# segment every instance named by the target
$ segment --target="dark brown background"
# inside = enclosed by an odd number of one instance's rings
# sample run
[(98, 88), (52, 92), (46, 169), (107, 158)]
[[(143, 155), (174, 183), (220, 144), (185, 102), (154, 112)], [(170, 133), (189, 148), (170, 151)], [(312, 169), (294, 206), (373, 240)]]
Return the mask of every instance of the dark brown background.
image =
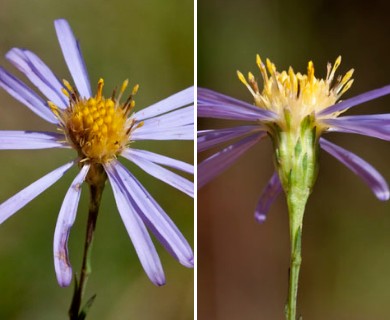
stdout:
[[(255, 61), (256, 52), (270, 58), (281, 71), (292, 65), (296, 71), (305, 72), (308, 60), (313, 60), (317, 76), (326, 76), (326, 62), (333, 62), (339, 54), (344, 58), (339, 72), (344, 73), (351, 68), (355, 68), (355, 84), (343, 98), (352, 96), (390, 83), (390, 27), (389, 4), (385, 1), (299, 1), (199, 0), (198, 19), (198, 84), (251, 102), (251, 96), (235, 76), (237, 68), (244, 73), (250, 71), (259, 76)], [(282, 319), (287, 290), (287, 276), (289, 260), (288, 221), (284, 196), (280, 196), (274, 205), (265, 224), (259, 225), (254, 221), (253, 214), (260, 193), (273, 172), (271, 143), (267, 140), (254, 147), (231, 168), (200, 191), (198, 197), (198, 320)], [(377, 200), (362, 181), (336, 160), (322, 152), (320, 174), (306, 211), (303, 233), (303, 259), (298, 308), (304, 319), (344, 319), (365, 320), (390, 318), (390, 205)], [(329, 134), (327, 138), (356, 153), (371, 163), (390, 181), (390, 143), (357, 135)], [(357, 107), (348, 113), (390, 113), (390, 96)], [(213, 128), (231, 124), (223, 121), (200, 120), (199, 128)]]

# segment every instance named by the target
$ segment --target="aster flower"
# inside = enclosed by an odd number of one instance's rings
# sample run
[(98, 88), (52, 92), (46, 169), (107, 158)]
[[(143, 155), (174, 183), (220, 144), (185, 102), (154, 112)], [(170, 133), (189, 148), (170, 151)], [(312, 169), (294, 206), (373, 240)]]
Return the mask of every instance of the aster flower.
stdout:
[(117, 159), (119, 155), (134, 163), (150, 175), (193, 197), (193, 183), (165, 167), (188, 173), (193, 175), (193, 165), (152, 152), (133, 148), (133, 142), (143, 140), (193, 140), (193, 87), (186, 89), (148, 107), (134, 113), (134, 97), (139, 87), (135, 85), (126, 102), (120, 102), (128, 83), (126, 79), (118, 92), (114, 92), (110, 98), (104, 97), (102, 91), (104, 83), (103, 78), (98, 81), (96, 95), (92, 92), (86, 67), (79, 46), (67, 21), (61, 19), (54, 22), (57, 35), (62, 52), (74, 82), (74, 87), (67, 81), (60, 82), (46, 64), (33, 53), (25, 49), (13, 48), (6, 54), (6, 58), (29, 79), (45, 98), (41, 97), (20, 80), (4, 69), (0, 67), (0, 86), (41, 118), (56, 126), (57, 132), (11, 131), (0, 131), (0, 149), (6, 150), (25, 149), (70, 148), (77, 151), (77, 157), (72, 161), (65, 164), (42, 177), (0, 205), (0, 224), (57, 181), (73, 166), (78, 166), (80, 170), (66, 193), (57, 221), (54, 238), (54, 262), (57, 279), (60, 286), (68, 286), (72, 279), (72, 269), (68, 256), (67, 242), (70, 230), (75, 220), (81, 189), (81, 184), (86, 181), (90, 186), (91, 191), (96, 193), (96, 202), (100, 202), (100, 195), (107, 178), (111, 185), (119, 212), (146, 274), (155, 285), (163, 285), (166, 281), (159, 257), (148, 232), (147, 227), (174, 258), (187, 267), (193, 267), (193, 255), (191, 247), (169, 217), (137, 179)]
[(313, 62), (308, 63), (307, 74), (295, 73), (291, 67), (286, 71), (278, 72), (274, 64), (267, 59), (265, 65), (258, 55), (257, 64), (263, 79), (263, 89), (260, 88), (253, 74), (249, 73), (247, 79), (239, 70), (237, 73), (240, 80), (248, 89), (254, 100), (254, 105), (207, 89), (198, 88), (198, 116), (232, 120), (247, 121), (248, 124), (228, 128), (212, 130), (203, 130), (198, 132), (198, 151), (202, 152), (224, 143), (229, 145), (198, 164), (198, 188), (203, 186), (230, 166), (251, 147), (267, 136), (271, 138), (274, 150), (275, 171), (261, 195), (255, 211), (255, 217), (258, 222), (263, 222), (270, 207), (278, 195), (284, 190), (288, 204), (290, 225), (291, 261), (289, 294), (286, 309), (286, 318), (295, 320), (297, 288), (301, 258), (301, 237), (303, 216), (306, 203), (316, 180), (318, 169), (318, 155), (321, 148), (337, 159), (361, 178), (371, 189), (379, 200), (388, 200), (390, 195), (388, 185), (382, 176), (370, 164), (351, 152), (324, 139), (322, 135), (329, 132), (342, 132), (359, 134), (390, 141), (390, 114), (383, 114), (348, 116), (340, 116), (352, 107), (390, 93), (390, 86), (370, 91), (338, 103), (341, 96), (349, 89), (353, 82), (353, 68), (343, 76), (334, 77), (341, 62), (341, 57), (337, 58), (333, 66), (328, 62), (326, 79), (315, 78)]
[[(203, 117), (233, 120), (248, 121), (248, 124), (228, 128), (205, 130), (198, 131), (198, 153), (235, 139), (240, 139), (201, 162), (198, 167), (198, 188), (202, 187), (229, 167), (243, 154), (254, 145), (269, 135), (274, 141), (276, 133), (273, 126), (277, 126), (285, 130), (296, 130), (307, 117), (312, 118), (314, 123), (320, 147), (338, 160), (362, 179), (371, 189), (379, 200), (388, 200), (390, 195), (388, 185), (381, 175), (368, 163), (356, 155), (345, 149), (332, 143), (320, 136), (325, 133), (337, 132), (354, 133), (390, 141), (390, 114), (339, 116), (352, 107), (390, 93), (390, 86), (370, 91), (338, 103), (339, 97), (349, 89), (353, 82), (351, 69), (344, 77), (338, 77), (335, 81), (335, 73), (341, 61), (341, 56), (337, 60), (333, 67), (328, 63), (326, 79), (315, 79), (313, 62), (309, 62), (307, 75), (295, 74), (291, 67), (286, 71), (279, 73), (271, 62), (267, 59), (267, 69), (258, 55), (257, 62), (264, 81), (264, 88), (261, 93), (253, 75), (249, 73), (248, 80), (238, 71), (238, 76), (248, 89), (254, 98), (254, 105), (204, 88), (198, 88), (198, 116)], [(261, 196), (255, 212), (255, 218), (260, 222), (264, 221), (271, 204), (283, 190), (276, 171), (270, 179)]]

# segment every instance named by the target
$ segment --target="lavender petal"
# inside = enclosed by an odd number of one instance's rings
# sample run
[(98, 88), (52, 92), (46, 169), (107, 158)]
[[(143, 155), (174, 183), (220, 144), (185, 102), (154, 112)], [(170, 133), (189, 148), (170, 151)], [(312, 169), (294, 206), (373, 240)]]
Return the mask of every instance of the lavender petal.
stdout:
[(160, 116), (148, 119), (144, 121), (143, 127), (158, 128), (169, 128), (190, 125), (194, 123), (194, 108), (191, 104), (191, 106), (186, 107), (164, 114)]
[[(122, 165), (118, 162), (115, 163), (115, 168), (119, 177), (121, 177), (121, 185), (123, 186), (123, 190), (127, 191), (126, 195), (127, 199), (133, 203), (133, 207), (137, 209), (138, 214), (160, 242), (172, 256), (176, 259), (183, 265), (187, 267), (193, 267), (193, 254), (190, 246), (181, 233), (169, 217), (137, 179)], [(106, 168), (107, 170), (111, 170), (110, 168)]]
[(59, 148), (67, 148), (66, 140), (64, 135), (59, 133), (45, 132), (19, 131), (0, 131), (0, 150), (34, 149)]
[(57, 124), (58, 120), (48, 107), (45, 101), (41, 98), (33, 91), (21, 81), (9, 73), (4, 69), (0, 67), (0, 86), (5, 90), (14, 98), (28, 107), (32, 111), (39, 116), (50, 123)]
[(194, 140), (194, 125), (185, 125), (187, 126), (182, 126), (170, 128), (161, 128), (157, 129), (152, 127), (142, 127), (138, 128), (131, 133), (130, 140), (136, 141), (137, 140)]
[(262, 223), (266, 220), (267, 213), (268, 213), (271, 206), (277, 197), (283, 190), (278, 176), (277, 172), (274, 172), (266, 187), (264, 189), (261, 195), (255, 211), (255, 218), (257, 222)]
[(135, 118), (140, 121), (160, 115), (168, 112), (194, 103), (194, 88), (190, 87), (177, 93), (169, 97), (154, 104), (139, 111), (135, 114)]
[(226, 142), (235, 138), (258, 131), (262, 131), (262, 128), (258, 125), (251, 126), (241, 126), (230, 128), (211, 130), (198, 131), (197, 148), (198, 152), (201, 152), (211, 148), (221, 143)]
[(217, 153), (206, 159), (198, 165), (198, 189), (202, 187), (229, 167), (243, 154), (250, 148), (266, 135), (266, 133), (258, 133), (247, 137), (225, 148), (221, 151)]
[(354, 133), (377, 138), (389, 141), (390, 139), (390, 114), (377, 114), (374, 115), (349, 116), (323, 120), (322, 122), (331, 127), (328, 131), (339, 132)]
[(0, 206), (0, 224), (2, 223), (11, 216), (35, 198), (52, 185), (62, 177), (65, 173), (74, 163), (74, 160), (64, 165), (47, 174), (27, 187), (16, 194), (4, 202)]
[(192, 197), (194, 196), (194, 186), (192, 182), (177, 174), (168, 170), (161, 166), (154, 163), (149, 160), (142, 157), (137, 156), (135, 153), (123, 152), (122, 155), (123, 156), (134, 163), (138, 166), (143, 170), (152, 176), (162, 181), (183, 192)]
[(61, 90), (62, 86), (52, 72), (36, 55), (29, 51), (16, 48), (13, 48), (6, 54), (6, 58), (28, 78), (47, 98), (60, 108), (62, 109), (66, 108), (68, 102)]
[(364, 160), (356, 155), (320, 137), (320, 144), (322, 148), (346, 166), (363, 180), (364, 180), (374, 193), (378, 199), (383, 201), (388, 200), (390, 195), (388, 186), (385, 180), (377, 170)]
[(370, 101), (385, 95), (390, 94), (390, 85), (388, 85), (381, 88), (369, 91), (359, 95), (346, 100), (340, 102), (330, 107), (325, 109), (318, 114), (320, 117), (329, 115), (336, 112), (342, 112), (348, 109), (349, 108), (353, 107), (362, 103)]
[(91, 97), (91, 90), (88, 73), (85, 64), (78, 41), (76, 39), (70, 26), (67, 21), (63, 19), (59, 19), (54, 21), (56, 31), (58, 40), (65, 60), (74, 82), (76, 86), (81, 97), (87, 98)]
[(131, 148), (126, 148), (121, 154), (128, 158), (135, 155), (146, 160), (163, 165), (182, 171), (187, 173), (194, 174), (194, 169), (193, 165), (165, 156), (155, 153), (149, 151)]
[(120, 170), (120, 164), (116, 161), (112, 161), (112, 162), (104, 165), (106, 171), (113, 190), (119, 212), (134, 246), (141, 263), (147, 275), (154, 284), (160, 286), (165, 284), (165, 277), (159, 257), (148, 232), (141, 218), (137, 214), (137, 209), (132, 198), (126, 189), (126, 182), (122, 176), (122, 172)]
[(256, 107), (250, 104), (227, 96), (207, 89), (199, 88), (198, 91), (198, 102), (197, 113), (198, 117), (204, 117), (236, 120), (259, 121), (257, 120), (269, 121), (274, 120), (276, 115), (273, 112)]
[(54, 258), (54, 263), (57, 280), (61, 287), (65, 287), (70, 285), (73, 276), (68, 254), (68, 239), (71, 227), (73, 226), (75, 220), (81, 192), (81, 185), (84, 181), (90, 167), (90, 165), (84, 165), (83, 167), (72, 183), (65, 196), (57, 221), (54, 236), (53, 248)]

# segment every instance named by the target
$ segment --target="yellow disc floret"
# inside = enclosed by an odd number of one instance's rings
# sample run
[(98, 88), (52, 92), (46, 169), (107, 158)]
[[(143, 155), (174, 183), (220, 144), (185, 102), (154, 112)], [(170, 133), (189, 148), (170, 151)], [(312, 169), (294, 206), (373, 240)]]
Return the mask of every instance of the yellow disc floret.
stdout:
[[(335, 73), (341, 62), (341, 57), (337, 58), (333, 67), (329, 62), (327, 66), (327, 75), (325, 79), (317, 79), (314, 74), (314, 66), (311, 61), (308, 63), (307, 74), (295, 73), (291, 67), (286, 71), (278, 72), (274, 64), (268, 59), (263, 63), (258, 54), (256, 61), (261, 73), (264, 84), (261, 91), (252, 73), (248, 73), (248, 80), (246, 80), (243, 74), (238, 71), (238, 77), (247, 87), (253, 96), (255, 101), (255, 105), (261, 108), (275, 112), (278, 116), (278, 123), (281, 127), (290, 126), (299, 126), (302, 120), (308, 115), (315, 114), (335, 104), (342, 94), (346, 92), (351, 86), (353, 82), (351, 78), (353, 73), (353, 68), (342, 77), (340, 76), (335, 79)], [(288, 125), (286, 122), (286, 113), (289, 115), (288, 120)]]
[(80, 97), (76, 90), (65, 80), (64, 83), (66, 88), (62, 91), (69, 97), (69, 105), (65, 110), (61, 110), (51, 102), (48, 102), (52, 110), (56, 115), (60, 121), (61, 128), (64, 132), (69, 143), (77, 150), (82, 161), (88, 161), (92, 163), (105, 163), (115, 158), (129, 143), (129, 138), (131, 133), (134, 128), (135, 120), (128, 117), (135, 105), (133, 95), (138, 91), (138, 85), (134, 87), (132, 93), (125, 103), (121, 105), (119, 101), (128, 84), (127, 80), (123, 83), (118, 98), (115, 97), (115, 90), (111, 98), (106, 99), (102, 94), (104, 80), (100, 79), (95, 97), (85, 98)]

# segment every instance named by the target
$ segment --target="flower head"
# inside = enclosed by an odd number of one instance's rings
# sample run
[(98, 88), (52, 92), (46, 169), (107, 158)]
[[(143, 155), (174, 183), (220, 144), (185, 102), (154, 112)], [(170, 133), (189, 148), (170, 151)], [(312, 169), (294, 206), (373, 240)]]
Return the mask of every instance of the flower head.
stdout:
[[(257, 57), (257, 64), (260, 70), (263, 80), (263, 90), (260, 92), (258, 84), (253, 74), (249, 72), (247, 81), (242, 73), (238, 71), (238, 77), (247, 87), (253, 96), (255, 105), (260, 108), (265, 110), (269, 110), (275, 113), (277, 117), (274, 121), (282, 128), (286, 130), (289, 126), (296, 130), (307, 116), (313, 114), (317, 114), (323, 110), (335, 104), (339, 99), (351, 86), (353, 82), (352, 75), (354, 70), (352, 69), (346, 73), (343, 77), (339, 76), (335, 81), (335, 74), (341, 62), (341, 56), (337, 58), (333, 67), (329, 62), (327, 66), (327, 75), (325, 79), (316, 79), (313, 61), (309, 62), (307, 68), (307, 74), (295, 73), (291, 67), (286, 71), (278, 72), (274, 64), (268, 58), (265, 66), (258, 54)], [(335, 117), (339, 114), (337, 112), (326, 117)], [(321, 117), (316, 118), (317, 126), (320, 122)], [(321, 126), (318, 127), (323, 130), (326, 129)]]
[(263, 88), (259, 86), (253, 74), (249, 72), (247, 80), (240, 71), (237, 75), (253, 96), (254, 105), (202, 88), (198, 89), (198, 116), (234, 120), (248, 121), (248, 124), (224, 129), (198, 131), (198, 151), (203, 151), (235, 139), (240, 139), (198, 164), (198, 187), (201, 187), (234, 163), (237, 158), (263, 138), (270, 136), (274, 146), (275, 162), (276, 170), (262, 194), (256, 209), (255, 216), (259, 222), (264, 221), (271, 204), (284, 188), (287, 195), (292, 189), (300, 191), (299, 198), (307, 198), (316, 179), (319, 147), (331, 154), (364, 180), (380, 200), (387, 200), (389, 196), (389, 189), (385, 180), (372, 166), (356, 155), (324, 139), (322, 135), (329, 132), (344, 132), (361, 134), (390, 141), (390, 114), (355, 116), (339, 116), (351, 107), (390, 93), (390, 86), (370, 91), (338, 103), (339, 98), (351, 87), (353, 70), (348, 71), (344, 76), (336, 76), (337, 69), (341, 62), (341, 57), (337, 58), (334, 65), (328, 64), (326, 79), (315, 78), (313, 62), (308, 63), (307, 74), (295, 73), (291, 67), (286, 71), (278, 72), (274, 64), (267, 58), (265, 66), (258, 55), (257, 64), (263, 79)]
[(84, 182), (91, 184), (100, 179), (102, 184), (108, 178), (113, 190), (119, 212), (145, 271), (153, 283), (160, 285), (164, 284), (165, 278), (161, 263), (146, 227), (147, 226), (167, 250), (183, 265), (189, 267), (193, 267), (193, 253), (188, 243), (164, 211), (142, 185), (117, 159), (119, 155), (133, 162), (146, 172), (187, 194), (193, 197), (193, 183), (181, 176), (165, 168), (166, 167), (193, 174), (193, 166), (184, 162), (148, 151), (133, 148), (132, 142), (143, 140), (193, 140), (193, 88), (186, 89), (153, 105), (136, 112), (134, 98), (139, 86), (135, 85), (127, 99), (120, 102), (129, 81), (124, 81), (118, 93), (114, 92), (110, 97), (104, 97), (102, 91), (104, 83), (102, 79), (98, 80), (96, 95), (92, 94), (88, 75), (79, 46), (67, 21), (61, 19), (54, 22), (60, 46), (74, 82), (74, 87), (66, 80), (60, 82), (47, 65), (33, 53), (27, 50), (14, 48), (7, 53), (6, 58), (27, 77), (46, 98), (41, 97), (20, 80), (0, 67), (0, 86), (39, 116), (57, 127), (58, 132), (0, 131), (0, 149), (20, 149), (73, 148), (77, 153), (77, 158), (47, 174), (0, 205), (0, 224), (62, 177), (68, 169), (77, 164), (81, 169), (65, 196), (57, 221), (54, 238), (54, 263), (58, 282), (62, 286), (68, 286), (72, 279), (72, 269), (69, 261), (67, 243), (70, 230), (75, 220), (81, 190), (80, 186)]

